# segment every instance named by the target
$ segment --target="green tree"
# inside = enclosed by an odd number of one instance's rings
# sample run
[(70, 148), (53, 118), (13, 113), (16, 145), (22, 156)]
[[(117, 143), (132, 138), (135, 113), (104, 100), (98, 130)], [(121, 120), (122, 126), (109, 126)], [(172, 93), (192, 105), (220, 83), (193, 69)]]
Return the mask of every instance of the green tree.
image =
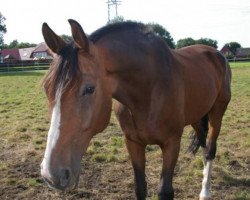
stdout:
[(217, 49), (218, 45), (217, 47), (218, 42), (215, 40), (213, 40), (209, 38), (201, 38), (197, 40), (196, 39), (196, 44), (201, 44), (211, 46)]
[(189, 37), (187, 38), (181, 39), (177, 41), (176, 47), (177, 49), (188, 46), (193, 45), (197, 44), (196, 43), (196, 42), (193, 38)]
[(30, 43), (26, 42), (23, 42), (19, 43), (18, 40), (13, 40), (9, 45), (5, 44), (4, 47), (9, 49), (16, 48), (20, 48), (18, 49), (25, 48), (34, 47), (37, 45), (35, 44)]
[(237, 48), (241, 48), (242, 47), (241, 44), (240, 44), (237, 42), (231, 42), (226, 44), (233, 54), (235, 55), (236, 53)]
[(157, 35), (161, 36), (166, 43), (167, 43), (168, 47), (172, 48), (173, 49), (175, 48), (175, 44), (173, 39), (169, 32), (161, 25), (156, 23), (150, 23), (148, 24), (151, 28), (152, 26), (152, 28)]
[(69, 43), (73, 41), (73, 40), (72, 36), (67, 35), (63, 34), (62, 36), (61, 34), (61, 38), (67, 43)]
[(13, 40), (12, 43), (11, 41), (9, 45), (7, 45), (7, 48), (11, 49), (14, 48), (18, 48), (18, 44), (19, 44), (17, 40)]
[(6, 19), (1, 13), (0, 11), (0, 49), (3, 48), (4, 44), (4, 40), (3, 36), (7, 31), (7, 30), (6, 26), (4, 22)]
[(118, 16), (116, 17), (115, 17), (107, 22), (107, 24), (117, 23), (120, 22), (124, 22), (125, 21), (123, 16)]
[(17, 48), (21, 48), (19, 49), (23, 48), (26, 48), (38, 46), (36, 44), (24, 42), (20, 42), (22, 43), (18, 43)]

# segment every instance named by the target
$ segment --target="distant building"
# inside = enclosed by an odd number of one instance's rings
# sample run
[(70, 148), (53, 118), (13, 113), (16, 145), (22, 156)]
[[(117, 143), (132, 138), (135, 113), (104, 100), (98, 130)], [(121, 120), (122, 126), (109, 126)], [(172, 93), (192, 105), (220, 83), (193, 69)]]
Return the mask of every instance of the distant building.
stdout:
[(15, 63), (27, 61), (39, 60), (48, 61), (53, 59), (53, 54), (47, 46), (45, 42), (39, 44), (35, 47), (19, 49), (6, 49), (0, 50), (0, 63)]
[(20, 59), (21, 61), (25, 61), (32, 60), (31, 55), (32, 53), (35, 49), (35, 47), (29, 47), (31, 48), (27, 48), (19, 49)]
[(53, 59), (53, 55), (51, 51), (48, 47), (45, 42), (41, 42), (43, 43), (38, 44), (35, 48), (31, 54), (31, 58), (33, 58), (35, 60), (43, 59), (47, 60), (51, 60)]
[(234, 56), (233, 52), (232, 52), (227, 44), (225, 45), (224, 45), (220, 51), (226, 58), (233, 58)]
[(236, 51), (236, 58), (250, 58), (250, 48), (238, 48)]
[(1, 63), (6, 62), (11, 63), (15, 63), (19, 61), (20, 61), (21, 58), (20, 57), (19, 50), (17, 49), (4, 49), (0, 51), (0, 61)]

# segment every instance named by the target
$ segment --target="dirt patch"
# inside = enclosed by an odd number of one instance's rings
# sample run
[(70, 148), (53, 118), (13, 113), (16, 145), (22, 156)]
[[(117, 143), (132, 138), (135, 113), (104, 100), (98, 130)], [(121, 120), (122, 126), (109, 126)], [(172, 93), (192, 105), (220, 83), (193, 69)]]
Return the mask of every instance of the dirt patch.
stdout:
[[(99, 163), (92, 160), (92, 155), (86, 155), (82, 161), (80, 181), (78, 189), (70, 192), (62, 192), (50, 189), (42, 180), (40, 174), (40, 164), (43, 152), (42, 150), (36, 151), (32, 150), (18, 151), (18, 149), (26, 149), (26, 146), (10, 145), (10, 147), (5, 149), (4, 153), (0, 154), (0, 159), (7, 162), (9, 165), (0, 171), (0, 199), (37, 199), (41, 200), (50, 199), (56, 200), (63, 199), (90, 199), (95, 200), (99, 199), (108, 200), (113, 199), (126, 200), (135, 199), (132, 168), (129, 160), (121, 162), (103, 162)], [(176, 169), (174, 184), (176, 195), (176, 199), (196, 199), (200, 191), (201, 177), (197, 169), (192, 170), (193, 166), (199, 161), (194, 162), (197, 158), (192, 158), (192, 156), (187, 154), (181, 154)], [(239, 189), (247, 192), (250, 186), (249, 179), (236, 177), (227, 171), (223, 171), (215, 164), (213, 180), (213, 189), (214, 199), (237, 199), (233, 197)], [(159, 181), (161, 161), (159, 149), (155, 149), (147, 153), (147, 170), (148, 192), (148, 199), (156, 199), (156, 192)], [(239, 167), (238, 161), (231, 160), (228, 166), (235, 169)], [(241, 166), (242, 171), (247, 169)], [(227, 190), (227, 196), (224, 195)]]

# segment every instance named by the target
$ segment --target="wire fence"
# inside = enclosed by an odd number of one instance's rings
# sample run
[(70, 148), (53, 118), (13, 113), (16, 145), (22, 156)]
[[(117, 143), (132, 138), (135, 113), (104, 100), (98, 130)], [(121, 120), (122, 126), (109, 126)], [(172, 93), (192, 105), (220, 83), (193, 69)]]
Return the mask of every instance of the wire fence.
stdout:
[[(43, 70), (48, 70), (49, 67), (51, 63), (50, 59), (45, 61), (41, 61), (33, 62), (28, 61), (24, 62), (12, 63), (0, 63), (0, 73), (16, 72), (23, 71)], [(250, 61), (250, 58), (246, 58), (242, 59), (228, 59), (229, 62), (245, 62)]]
[(246, 62), (250, 61), (250, 58), (231, 58), (233, 59), (228, 59), (229, 62)]
[(0, 63), (0, 73), (13, 72), (24, 71), (41, 70), (47, 70), (49, 68), (50, 64), (50, 62), (21, 62), (17, 63)]

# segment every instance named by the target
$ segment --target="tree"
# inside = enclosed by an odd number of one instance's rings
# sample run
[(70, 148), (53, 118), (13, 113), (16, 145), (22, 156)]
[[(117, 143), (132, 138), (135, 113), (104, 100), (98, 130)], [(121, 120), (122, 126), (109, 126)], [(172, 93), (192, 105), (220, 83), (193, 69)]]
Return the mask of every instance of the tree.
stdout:
[(61, 34), (61, 38), (67, 43), (69, 43), (73, 41), (73, 40), (72, 36), (67, 35), (63, 34), (62, 36)]
[(125, 21), (123, 16), (117, 16), (107, 22), (107, 24), (117, 23), (120, 22), (124, 22)]
[(161, 36), (166, 43), (167, 43), (168, 47), (172, 48), (173, 49), (175, 48), (175, 44), (173, 39), (170, 34), (162, 25), (155, 23), (150, 23), (148, 24), (151, 28), (152, 26), (152, 28), (157, 35)]
[(21, 49), (24, 48), (35, 47), (38, 45), (36, 44), (24, 42), (20, 42), (22, 43), (19, 43), (17, 47)]
[(176, 47), (177, 49), (188, 46), (193, 45), (197, 44), (196, 43), (196, 42), (193, 38), (189, 37), (187, 38), (181, 39), (177, 41)]
[(231, 42), (226, 44), (232, 53), (235, 55), (236, 53), (237, 48), (241, 48), (242, 46), (237, 42)]
[(35, 47), (36, 45), (37, 44), (26, 43), (28, 42), (23, 42), (19, 43), (18, 40), (13, 40), (9, 45), (5, 44), (4, 47), (5, 48), (9, 49), (16, 48), (20, 48), (18, 49), (24, 48)]
[(4, 41), (3, 36), (7, 31), (6, 24), (5, 26), (4, 22), (6, 19), (1, 13), (0, 11), (0, 50), (4, 45)]
[(178, 40), (177, 43), (176, 48), (180, 48), (196, 44), (201, 44), (211, 46), (215, 48), (219, 47), (217, 46), (218, 42), (215, 40), (213, 40), (209, 38), (201, 38), (197, 40), (195, 40), (189, 37), (190, 38), (186, 38)]
[(9, 49), (14, 48), (18, 48), (18, 44), (19, 44), (17, 40), (14, 40), (11, 42), (10, 43), (8, 46)]
[(218, 42), (215, 40), (214, 40), (207, 38), (201, 38), (197, 40), (196, 39), (196, 44), (201, 44), (211, 46), (217, 49), (218, 45), (217, 47)]

